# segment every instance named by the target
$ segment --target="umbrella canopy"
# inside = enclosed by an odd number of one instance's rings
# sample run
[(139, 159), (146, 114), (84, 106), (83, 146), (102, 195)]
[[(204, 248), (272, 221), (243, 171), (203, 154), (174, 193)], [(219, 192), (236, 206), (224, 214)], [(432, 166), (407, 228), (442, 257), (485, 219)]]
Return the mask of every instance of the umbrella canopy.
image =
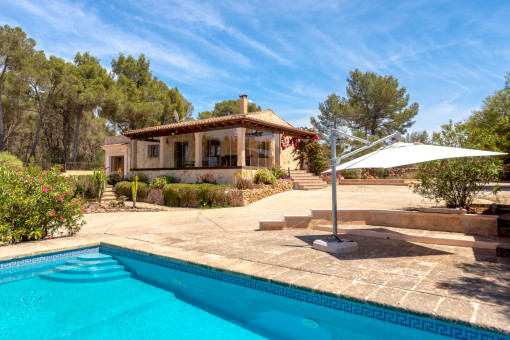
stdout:
[[(483, 156), (493, 156), (506, 155), (506, 153), (494, 152), (478, 150), (449, 147), (442, 146), (428, 145), (417, 143), (396, 143), (391, 145), (337, 166), (335, 170), (340, 170), (362, 168), (388, 168), (436, 160), (442, 159)], [(331, 169), (324, 172), (331, 172)]]

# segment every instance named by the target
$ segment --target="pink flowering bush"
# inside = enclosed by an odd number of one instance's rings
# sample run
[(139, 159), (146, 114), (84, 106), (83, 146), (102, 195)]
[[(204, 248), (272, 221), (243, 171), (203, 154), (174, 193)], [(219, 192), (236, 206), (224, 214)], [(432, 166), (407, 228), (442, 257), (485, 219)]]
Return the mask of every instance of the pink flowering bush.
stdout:
[(83, 226), (82, 220), (84, 209), (84, 203), (83, 199), (74, 195), (76, 187), (73, 179), (63, 176), (57, 167), (45, 172), (37, 166), (19, 167), (0, 162), (0, 241), (6, 243), (13, 243), (53, 237), (55, 233), (73, 235)]

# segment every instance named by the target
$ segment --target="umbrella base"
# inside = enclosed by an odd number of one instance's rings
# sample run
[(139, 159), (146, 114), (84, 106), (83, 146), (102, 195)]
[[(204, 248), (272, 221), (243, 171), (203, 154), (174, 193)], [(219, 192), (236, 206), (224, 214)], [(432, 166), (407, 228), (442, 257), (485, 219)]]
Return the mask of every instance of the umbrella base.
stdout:
[(331, 253), (340, 254), (350, 253), (356, 251), (358, 248), (358, 244), (353, 241), (342, 239), (338, 239), (334, 237), (330, 239), (318, 239), (313, 242), (313, 248), (319, 250)]

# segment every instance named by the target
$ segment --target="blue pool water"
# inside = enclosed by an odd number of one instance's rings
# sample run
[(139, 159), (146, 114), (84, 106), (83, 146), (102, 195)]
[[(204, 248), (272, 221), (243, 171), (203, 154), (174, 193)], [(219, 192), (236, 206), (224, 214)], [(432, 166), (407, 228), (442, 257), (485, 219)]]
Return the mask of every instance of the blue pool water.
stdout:
[[(8, 339), (48, 339), (59, 338), (82, 339), (273, 339), (509, 339), (508, 337), (394, 312), (251, 280), (169, 261), (165, 261), (127, 252), (109, 249), (113, 258), (130, 271), (131, 277), (103, 282), (73, 283), (53, 281), (41, 278), (40, 274), (75, 259), (64, 254), (58, 259), (52, 259), (10, 267), (0, 267), (0, 337)], [(107, 248), (101, 250), (109, 252)]]

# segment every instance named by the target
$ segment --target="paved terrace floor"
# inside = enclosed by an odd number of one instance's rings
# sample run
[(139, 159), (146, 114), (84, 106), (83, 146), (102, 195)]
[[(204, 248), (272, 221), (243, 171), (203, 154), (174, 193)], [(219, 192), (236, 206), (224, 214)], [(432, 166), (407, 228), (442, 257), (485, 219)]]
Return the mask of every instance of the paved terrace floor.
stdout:
[[(346, 255), (333, 255), (312, 249), (311, 242), (327, 233), (313, 230), (257, 231), (259, 219), (280, 219), (285, 214), (307, 214), (310, 208), (330, 208), (330, 190), (318, 191), (294, 191), (282, 193), (255, 203), (247, 207), (203, 210), (195, 209), (172, 209), (166, 212), (94, 214), (85, 216), (87, 224), (77, 236), (0, 247), (0, 260), (30, 254), (67, 249), (102, 242), (188, 261), (292, 285), (343, 296), (347, 298), (400, 308), (437, 317), (457, 320), (510, 333), (510, 260), (496, 257), (493, 252), (469, 248), (423, 244), (348, 235), (359, 244), (359, 251)], [(339, 186), (339, 208), (379, 208), (398, 209), (421, 206), (432, 206), (433, 202), (425, 201), (405, 187), (379, 186)]]

